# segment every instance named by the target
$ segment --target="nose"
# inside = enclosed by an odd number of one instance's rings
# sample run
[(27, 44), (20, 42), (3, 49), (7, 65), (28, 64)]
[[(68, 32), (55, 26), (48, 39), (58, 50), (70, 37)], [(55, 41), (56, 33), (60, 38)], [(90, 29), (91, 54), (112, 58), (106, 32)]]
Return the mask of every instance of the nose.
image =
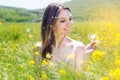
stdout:
[(71, 27), (73, 22), (74, 21), (71, 20), (67, 21), (67, 27)]

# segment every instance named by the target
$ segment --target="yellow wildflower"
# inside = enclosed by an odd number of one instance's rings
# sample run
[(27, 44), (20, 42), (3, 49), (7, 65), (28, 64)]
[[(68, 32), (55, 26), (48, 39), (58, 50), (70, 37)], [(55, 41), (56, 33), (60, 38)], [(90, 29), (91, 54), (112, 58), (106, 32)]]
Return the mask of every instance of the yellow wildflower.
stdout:
[(115, 35), (115, 39), (116, 41), (120, 41), (120, 33), (116, 33)]
[(92, 54), (92, 58), (93, 58), (98, 61), (99, 60), (105, 55), (105, 52), (101, 52), (98, 50), (94, 51)]
[(106, 75), (105, 77), (103, 77), (99, 80), (109, 80), (109, 79)]
[(35, 78), (34, 78), (30, 75), (28, 75), (29, 79), (30, 80), (35, 80)]
[(36, 50), (35, 55), (39, 55), (39, 52), (37, 51)]
[(115, 71), (115, 76), (117, 80), (119, 80), (120, 78), (120, 68), (117, 68)]
[(43, 60), (42, 61), (42, 66), (44, 66), (48, 64), (48, 63), (45, 59)]
[(116, 59), (115, 62), (116, 65), (120, 66), (120, 59)]
[(90, 76), (94, 76), (94, 73), (92, 72), (91, 71)]
[(38, 47), (35, 45), (34, 44), (33, 49), (36, 49)]
[(110, 70), (109, 73), (110, 77), (111, 77), (115, 80), (119, 80), (120, 78), (119, 74), (120, 76), (120, 68), (118, 68), (114, 70)]
[(28, 37), (31, 38), (32, 38), (32, 34), (29, 34)]
[(115, 71), (111, 70), (109, 71), (109, 75), (113, 77), (114, 76), (115, 76), (114, 72)]
[(87, 71), (91, 70), (90, 69), (90, 66), (89, 65), (86, 67)]
[(108, 23), (107, 26), (110, 27), (111, 25), (111, 23)]
[(34, 62), (33, 60), (28, 63), (28, 64), (33, 65), (35, 64), (35, 60)]
[(66, 74), (66, 71), (64, 69), (60, 69), (59, 72), (60, 75), (62, 75)]

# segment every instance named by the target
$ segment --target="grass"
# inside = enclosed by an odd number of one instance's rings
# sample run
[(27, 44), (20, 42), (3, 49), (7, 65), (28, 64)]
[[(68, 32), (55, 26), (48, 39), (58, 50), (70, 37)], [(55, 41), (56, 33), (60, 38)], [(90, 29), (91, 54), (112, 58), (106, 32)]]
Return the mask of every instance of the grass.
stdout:
[(44, 63), (44, 67), (43, 69), (42, 65), (37, 65), (34, 59), (33, 55), (40, 56), (32, 50), (35, 48), (35, 43), (41, 40), (40, 37), (40, 23), (0, 23), (0, 80), (38, 80), (59, 80), (57, 79), (64, 80), (118, 80), (120, 79), (119, 74), (120, 76), (120, 46), (119, 48), (120, 40), (120, 30), (119, 26), (120, 26), (119, 22), (74, 22), (74, 26), (70, 35), (69, 36), (74, 39), (80, 41), (84, 42), (87, 45), (90, 41), (90, 36), (93, 34), (97, 34), (97, 38), (100, 42), (96, 51), (92, 54), (90, 58), (86, 64), (86, 68), (82, 70), (78, 71), (75, 70), (69, 66), (64, 64), (60, 66), (55, 67), (54, 68), (52, 63), (49, 63), (49, 67), (48, 65), (47, 67), (48, 63)]

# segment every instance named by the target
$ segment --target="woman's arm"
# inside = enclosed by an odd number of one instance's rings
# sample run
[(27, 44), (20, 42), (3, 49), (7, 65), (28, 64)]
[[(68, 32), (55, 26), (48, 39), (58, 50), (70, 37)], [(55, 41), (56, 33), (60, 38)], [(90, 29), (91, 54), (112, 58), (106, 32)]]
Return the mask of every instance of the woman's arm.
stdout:
[(84, 55), (85, 47), (83, 46), (78, 46), (75, 53), (75, 62), (74, 67), (77, 69), (81, 68), (83, 64), (82, 64), (84, 61)]

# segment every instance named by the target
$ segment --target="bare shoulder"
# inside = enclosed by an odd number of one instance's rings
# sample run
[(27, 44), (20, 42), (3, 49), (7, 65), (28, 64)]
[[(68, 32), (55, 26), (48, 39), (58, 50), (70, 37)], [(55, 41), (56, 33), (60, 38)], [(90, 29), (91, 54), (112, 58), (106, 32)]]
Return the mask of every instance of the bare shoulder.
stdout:
[(81, 42), (76, 41), (76, 53), (83, 53), (85, 49), (85, 45)]

